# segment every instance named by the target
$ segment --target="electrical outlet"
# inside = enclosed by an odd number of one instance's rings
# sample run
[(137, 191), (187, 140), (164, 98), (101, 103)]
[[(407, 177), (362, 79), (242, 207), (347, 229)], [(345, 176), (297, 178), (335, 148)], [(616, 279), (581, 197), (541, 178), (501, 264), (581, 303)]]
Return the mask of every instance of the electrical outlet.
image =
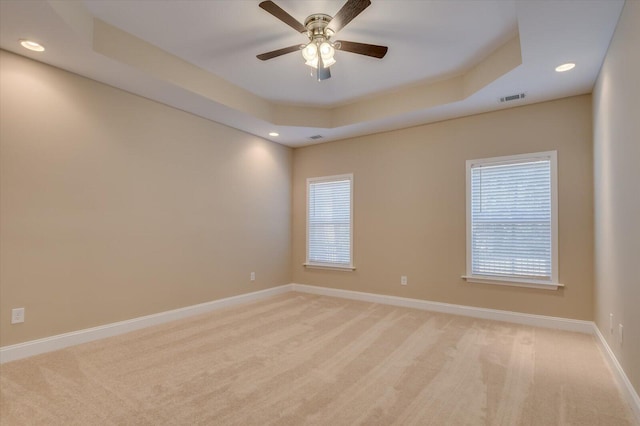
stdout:
[(619, 343), (622, 347), (623, 341), (623, 325), (621, 324), (618, 325), (619, 329)]
[(610, 334), (613, 334), (614, 330), (614, 324), (613, 317), (613, 313), (610, 313), (609, 317), (610, 321), (609, 327), (610, 329)]
[(16, 309), (12, 309), (11, 314), (12, 312), (11, 318), (11, 322), (12, 324), (23, 323), (25, 320), (25, 308), (14, 308)]
[(251, 272), (250, 275), (250, 281), (255, 281), (255, 272)]
[(401, 276), (401, 285), (407, 285), (408, 283), (407, 276)]

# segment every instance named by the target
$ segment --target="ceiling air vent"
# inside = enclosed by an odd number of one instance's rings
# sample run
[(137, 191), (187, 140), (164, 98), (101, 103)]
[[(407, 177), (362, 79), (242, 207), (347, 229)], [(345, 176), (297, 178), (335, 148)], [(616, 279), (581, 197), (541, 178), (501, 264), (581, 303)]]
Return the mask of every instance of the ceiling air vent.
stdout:
[(322, 139), (324, 137), (321, 135), (312, 135), (314, 136), (310, 136), (309, 139), (314, 140)]
[(499, 98), (499, 101), (502, 102), (506, 102), (518, 100), (523, 99), (526, 97), (525, 93), (519, 93), (521, 94), (517, 94), (503, 97)]

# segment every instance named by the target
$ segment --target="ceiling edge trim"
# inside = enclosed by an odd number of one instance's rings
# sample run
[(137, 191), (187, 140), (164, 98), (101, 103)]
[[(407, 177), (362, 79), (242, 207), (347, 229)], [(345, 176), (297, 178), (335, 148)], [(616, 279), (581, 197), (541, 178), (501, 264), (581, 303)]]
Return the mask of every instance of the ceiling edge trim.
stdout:
[(519, 32), (515, 36), (492, 52), (486, 58), (471, 69), (463, 77), (464, 92), (465, 98), (485, 87), (505, 74), (513, 70), (522, 64), (522, 53)]
[(93, 45), (93, 50), (110, 58), (138, 69), (155, 78), (169, 83), (223, 105), (266, 121), (272, 121), (272, 107), (271, 103), (229, 82), (122, 30), (108, 24), (100, 19), (94, 18)]

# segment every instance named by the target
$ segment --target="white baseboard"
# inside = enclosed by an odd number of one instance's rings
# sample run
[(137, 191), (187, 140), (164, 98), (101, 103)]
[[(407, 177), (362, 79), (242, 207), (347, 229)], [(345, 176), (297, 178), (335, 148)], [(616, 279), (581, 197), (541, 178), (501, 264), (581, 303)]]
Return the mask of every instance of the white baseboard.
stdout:
[(281, 286), (213, 301), (114, 323), (43, 338), (0, 348), (0, 363), (11, 361), (103, 338), (109, 337), (187, 317), (242, 303), (250, 302), (290, 291), (294, 291), (404, 307), (478, 318), (502, 321), (593, 334), (594, 326), (593, 322), (474, 307), (415, 299), (298, 284), (287, 284)]
[(640, 425), (640, 398), (620, 364), (611, 348), (595, 323), (593, 325), (593, 332), (598, 342), (604, 356), (607, 361), (618, 384), (623, 393), (623, 395), (629, 404), (634, 414), (639, 425)]
[(8, 346), (0, 347), (0, 364), (11, 361), (60, 349), (104, 338), (122, 334), (143, 328), (200, 314), (235, 305), (263, 299), (275, 295), (292, 291), (291, 284), (280, 286), (258, 291), (226, 298), (155, 314), (81, 330), (48, 337)]
[(592, 334), (594, 322), (554, 317), (475, 307), (423, 300), (345, 290), (299, 284), (292, 284), (294, 291), (349, 299), (424, 310), (470, 317), (508, 322), (526, 325)]

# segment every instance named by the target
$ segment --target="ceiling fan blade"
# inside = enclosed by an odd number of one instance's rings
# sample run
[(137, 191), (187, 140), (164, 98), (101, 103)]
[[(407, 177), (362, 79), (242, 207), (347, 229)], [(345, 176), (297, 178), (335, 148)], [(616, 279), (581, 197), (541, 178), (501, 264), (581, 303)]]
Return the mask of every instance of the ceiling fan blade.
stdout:
[(324, 62), (321, 56), (318, 57), (317, 79), (318, 81), (322, 81), (330, 78), (331, 76), (330, 70), (329, 67), (324, 67)]
[(388, 50), (387, 46), (374, 45), (370, 44), (361, 43), (348, 41), (335, 41), (336, 49), (343, 51), (364, 55), (373, 57), (378, 58), (383, 58), (386, 54)]
[(329, 29), (336, 33), (362, 12), (371, 4), (371, 0), (347, 0), (347, 1), (330, 22), (327, 27)]
[(257, 58), (264, 61), (270, 59), (286, 54), (293, 52), (298, 51), (301, 49), (301, 45), (293, 45), (295, 46), (291, 46), (272, 51), (257, 55)]
[(291, 27), (298, 32), (303, 33), (307, 31), (306, 27), (273, 2), (274, 1), (264, 1), (259, 4), (259, 7), (273, 15), (275, 17)]

